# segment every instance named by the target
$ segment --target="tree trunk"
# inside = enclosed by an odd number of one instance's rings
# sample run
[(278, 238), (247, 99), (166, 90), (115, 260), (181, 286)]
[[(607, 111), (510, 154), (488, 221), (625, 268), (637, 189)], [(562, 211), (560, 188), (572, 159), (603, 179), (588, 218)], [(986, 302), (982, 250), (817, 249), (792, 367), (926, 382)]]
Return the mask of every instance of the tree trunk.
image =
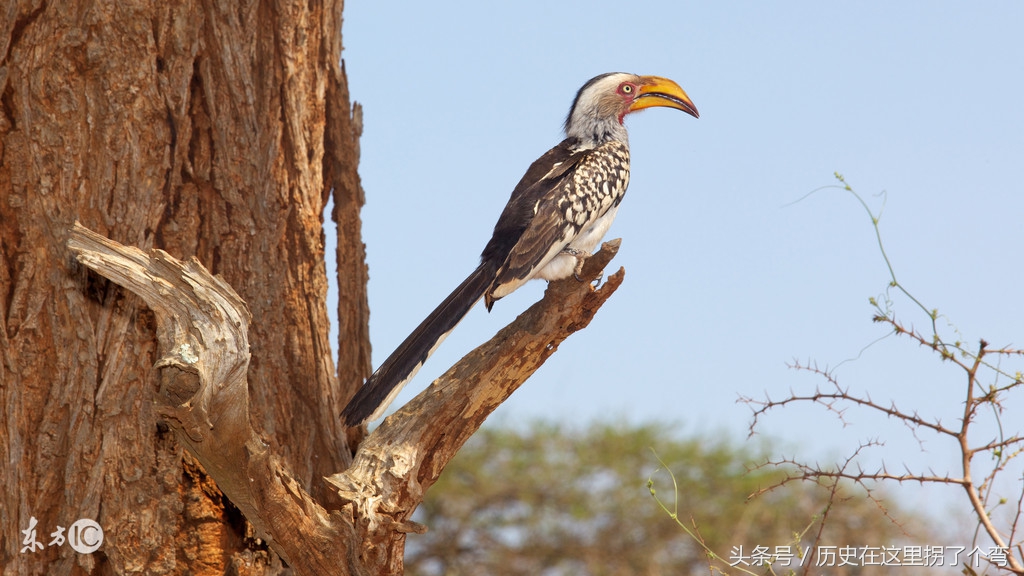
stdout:
[[(280, 560), (255, 538), (195, 460), (185, 455), (154, 412), (156, 346), (153, 316), (138, 297), (76, 265), (64, 244), (75, 221), (123, 243), (196, 258), (238, 290), (253, 315), (248, 380), (252, 421), (302, 485), (321, 498), (326, 485), (319, 479), (345, 468), (350, 453), (336, 415), (369, 370), (365, 267), (358, 220), (362, 197), (356, 172), (358, 119), (352, 117), (340, 55), (341, 4), (270, 2), (43, 2), (28, 0), (7, 3), (0, 17), (0, 377), (3, 502), (0, 506), (0, 561), (4, 574), (62, 573), (257, 574), (280, 572)], [(333, 193), (339, 225), (339, 276), (344, 279), (340, 307), (341, 381), (336, 380), (328, 338), (322, 210)], [(48, 546), (53, 532), (82, 518), (96, 521), (105, 531), (100, 550), (84, 555), (65, 544)], [(22, 554), (31, 517), (43, 548)]]

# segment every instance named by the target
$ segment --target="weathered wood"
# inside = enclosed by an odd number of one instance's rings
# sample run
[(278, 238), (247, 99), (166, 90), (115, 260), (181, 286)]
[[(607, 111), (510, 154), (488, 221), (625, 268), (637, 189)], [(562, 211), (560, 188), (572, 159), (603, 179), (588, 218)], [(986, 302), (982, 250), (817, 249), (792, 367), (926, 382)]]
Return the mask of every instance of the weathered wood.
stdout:
[(424, 530), (409, 519), (451, 458), (481, 423), (555, 351), (564, 338), (586, 326), (598, 309), (620, 284), (625, 271), (619, 270), (599, 289), (584, 281), (597, 277), (617, 251), (618, 242), (607, 243), (583, 268), (583, 283), (572, 278), (551, 284), (542, 299), (486, 343), (475, 350), (363, 440), (351, 467), (325, 480), (339, 491), (329, 506), (317, 500), (297, 482), (274, 451), (253, 429), (249, 417), (247, 383), (249, 312), (240, 297), (222, 279), (212, 276), (194, 259), (182, 263), (162, 251), (124, 247), (76, 224), (67, 243), (79, 262), (139, 295), (154, 313), (160, 348), (161, 393), (156, 395), (157, 411), (220, 487), (278, 553), (299, 573), (402, 574), (405, 533)]
[(248, 375), (250, 314), (243, 300), (221, 279), (212, 275), (193, 258), (184, 263), (155, 248), (148, 253), (109, 240), (75, 223), (67, 243), (79, 262), (140, 296), (155, 315), (160, 356), (155, 365), (161, 371), (162, 393), (156, 396), (157, 411), (222, 490), (269, 544), (302, 574), (326, 574), (348, 564), (347, 548), (352, 545), (351, 533), (337, 514), (333, 515), (313, 500), (253, 429), (249, 416)]

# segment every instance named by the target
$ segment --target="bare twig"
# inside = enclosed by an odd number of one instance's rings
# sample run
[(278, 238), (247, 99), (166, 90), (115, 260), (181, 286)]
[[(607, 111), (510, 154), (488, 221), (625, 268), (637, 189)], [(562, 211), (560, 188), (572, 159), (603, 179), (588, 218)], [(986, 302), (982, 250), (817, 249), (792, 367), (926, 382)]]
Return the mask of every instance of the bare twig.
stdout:
[[(1024, 450), (1024, 438), (1019, 431), (1007, 431), (1004, 426), (1003, 403), (1010, 393), (1021, 393), (1022, 373), (1008, 371), (1001, 366), (1002, 359), (1024, 355), (1024, 350), (1007, 348), (991, 349), (983, 339), (976, 352), (967, 349), (959, 337), (949, 342), (940, 335), (937, 310), (928, 308), (897, 280), (895, 269), (885, 249), (877, 216), (841, 175), (836, 174), (842, 189), (853, 195), (870, 217), (880, 252), (889, 272), (889, 283), (882, 300), (871, 298), (871, 304), (876, 308), (875, 322), (888, 325), (894, 335), (907, 337), (960, 368), (966, 377), (960, 422), (958, 427), (945, 426), (939, 420), (924, 417), (917, 412), (900, 409), (893, 401), (886, 405), (875, 401), (868, 394), (858, 395), (840, 385), (834, 373), (811, 364), (793, 363), (792, 368), (811, 372), (824, 378), (832, 388), (831, 392), (816, 388), (813, 394), (792, 393), (780, 400), (742, 397), (741, 401), (751, 406), (753, 417), (750, 429), (752, 435), (761, 417), (774, 408), (782, 408), (795, 403), (814, 403), (837, 415), (844, 427), (848, 424), (845, 418), (846, 410), (851, 407), (878, 413), (904, 423), (918, 441), (923, 444), (918, 432), (930, 432), (953, 442), (960, 457), (960, 474), (913, 471), (906, 467), (903, 474), (894, 474), (887, 471), (884, 464), (874, 472), (851, 468), (855, 457), (865, 448), (878, 442), (862, 443), (852, 455), (832, 470), (786, 458), (766, 461), (763, 465), (793, 467), (797, 473), (789, 472), (777, 483), (754, 494), (759, 494), (796, 480), (820, 483), (825, 480), (833, 499), (838, 481), (844, 480), (862, 486), (874, 501), (868, 482), (911, 482), (960, 486), (965, 492), (978, 524), (994, 545), (1007, 551), (1005, 565), (993, 564), (994, 568), (1024, 575), (1024, 557), (1019, 542), (1014, 541), (1017, 523), (1024, 515), (1024, 488), (1017, 498), (1017, 508), (1012, 522), (1004, 532), (995, 523), (988, 503), (993, 496), (996, 479)], [(889, 290), (894, 290), (909, 300), (928, 317), (931, 333), (923, 334), (896, 319)], [(972, 429), (987, 412), (999, 433), (996, 438), (972, 445)], [(978, 455), (990, 455), (994, 463), (979, 485), (973, 476)], [(982, 380), (990, 375), (994, 383), (985, 387)], [(1008, 378), (1010, 383), (999, 383), (1001, 378)]]

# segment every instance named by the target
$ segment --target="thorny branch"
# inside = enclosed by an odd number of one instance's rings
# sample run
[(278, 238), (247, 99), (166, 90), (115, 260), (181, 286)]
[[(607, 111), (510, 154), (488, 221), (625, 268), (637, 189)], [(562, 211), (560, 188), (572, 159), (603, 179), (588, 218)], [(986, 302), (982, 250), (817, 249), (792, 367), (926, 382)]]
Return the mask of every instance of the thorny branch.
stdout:
[[(881, 501), (873, 496), (870, 483), (882, 482), (957, 485), (964, 490), (978, 525), (996, 547), (1007, 551), (1005, 565), (992, 564), (994, 568), (1024, 575), (1024, 550), (1017, 536), (1019, 522), (1024, 516), (1024, 489), (1017, 495), (1015, 514), (999, 526), (991, 505), (996, 480), (1024, 450), (1024, 438), (1019, 431), (1006, 431), (1004, 416), (1007, 400), (1024, 392), (1024, 380), (1020, 371), (1010, 372), (1001, 366), (1002, 361), (1024, 355), (1024, 350), (1006, 347), (993, 350), (984, 339), (973, 352), (958, 338), (948, 341), (941, 336), (938, 324), (939, 312), (926, 307), (897, 281), (894, 267), (886, 253), (879, 227), (879, 218), (840, 175), (836, 174), (841, 189), (853, 195), (870, 216), (880, 251), (890, 274), (890, 279), (881, 303), (874, 297), (870, 301), (875, 308), (874, 322), (888, 326), (896, 337), (905, 337), (938, 354), (941, 361), (951, 362), (961, 370), (964, 377), (964, 397), (959, 426), (952, 427), (913, 411), (903, 410), (892, 401), (887, 405), (873, 400), (869, 394), (857, 394), (840, 385), (834, 370), (822, 369), (815, 364), (794, 362), (791, 368), (812, 373), (825, 379), (831, 389), (824, 391), (819, 387), (809, 394), (791, 393), (779, 401), (766, 395), (762, 401), (743, 396), (738, 400), (749, 405), (753, 413), (750, 434), (767, 412), (801, 402), (819, 405), (834, 414), (846, 428), (845, 412), (852, 407), (879, 413), (904, 423), (920, 444), (919, 432), (929, 432), (953, 442), (959, 454), (959, 471), (945, 474), (913, 470), (904, 465), (904, 473), (889, 473), (884, 463), (873, 472), (866, 471), (855, 461), (864, 449), (881, 445), (878, 440), (864, 442), (843, 462), (831, 468), (787, 458), (768, 460), (761, 466), (778, 466), (793, 469), (780, 482), (756, 492), (755, 496), (794, 481), (809, 481), (825, 485), (834, 500), (839, 482), (850, 482), (864, 489), (868, 497), (885, 511)], [(931, 334), (922, 334), (896, 317), (889, 290), (895, 290), (928, 316)], [(990, 414), (990, 422), (998, 432), (996, 438), (978, 442), (972, 434), (986, 414)], [(974, 477), (982, 455), (991, 457), (991, 468), (979, 481)], [(976, 530), (975, 541), (981, 535)], [(1007, 500), (1001, 499), (997, 507)]]

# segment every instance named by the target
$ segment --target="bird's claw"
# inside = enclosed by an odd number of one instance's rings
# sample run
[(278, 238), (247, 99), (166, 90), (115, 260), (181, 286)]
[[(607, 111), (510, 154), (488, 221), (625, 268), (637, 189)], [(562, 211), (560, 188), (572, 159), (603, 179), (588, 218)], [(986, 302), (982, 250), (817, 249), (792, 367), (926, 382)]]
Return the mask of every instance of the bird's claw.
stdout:
[(581, 282), (585, 281), (580, 276), (586, 259), (589, 258), (590, 254), (582, 250), (576, 249), (577, 248), (566, 247), (561, 252), (572, 256), (576, 258), (576, 265), (574, 269), (573, 276), (577, 281)]

